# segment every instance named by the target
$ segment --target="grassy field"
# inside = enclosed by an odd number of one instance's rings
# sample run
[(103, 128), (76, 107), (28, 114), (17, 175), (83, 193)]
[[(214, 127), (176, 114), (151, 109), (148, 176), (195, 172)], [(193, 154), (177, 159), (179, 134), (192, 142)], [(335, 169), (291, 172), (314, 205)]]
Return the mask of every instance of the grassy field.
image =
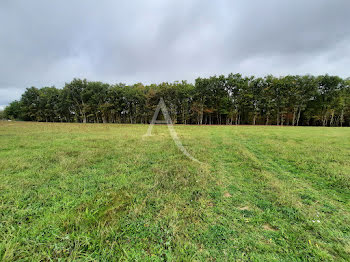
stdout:
[(187, 150), (203, 164), (191, 161), (179, 151), (170, 136), (166, 126), (156, 126), (153, 130), (154, 136), (142, 139), (147, 129), (147, 125), (68, 124), (0, 122), (0, 259), (5, 261), (26, 260), (38, 260), (167, 261), (317, 261), (350, 261), (350, 128), (285, 127), (259, 126), (175, 126), (176, 130)]

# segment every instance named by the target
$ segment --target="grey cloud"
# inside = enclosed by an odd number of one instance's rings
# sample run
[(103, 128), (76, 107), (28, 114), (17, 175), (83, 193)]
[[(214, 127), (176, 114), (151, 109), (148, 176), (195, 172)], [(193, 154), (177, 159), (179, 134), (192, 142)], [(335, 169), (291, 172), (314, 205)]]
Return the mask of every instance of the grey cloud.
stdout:
[(350, 2), (346, 0), (328, 1), (324, 0), (296, 1), (211, 1), (207, 0), (147, 1), (54, 1), (35, 0), (31, 1), (17, 0), (11, 1), (3, 0), (0, 4), (0, 105), (5, 105), (14, 99), (18, 99), (27, 86), (62, 86), (74, 77), (78, 77), (111, 82), (143, 82), (148, 83), (186, 79), (192, 82), (196, 77), (235, 72), (258, 75), (273, 74), (302, 74), (307, 73), (318, 74), (329, 73), (347, 77), (350, 61), (350, 19), (347, 13), (350, 8)]
[(288, 55), (296, 56), (303, 55), (316, 55), (333, 48), (339, 41), (350, 41), (350, 19), (347, 12), (350, 8), (350, 1), (299, 1), (301, 0), (287, 2), (273, 0), (275, 1), (260, 1), (253, 5), (249, 8), (245, 8), (240, 15), (240, 19), (230, 37), (230, 40), (235, 42), (237, 49), (234, 49), (233, 54), (235, 56), (240, 49), (240, 54), (245, 57), (249, 56)]

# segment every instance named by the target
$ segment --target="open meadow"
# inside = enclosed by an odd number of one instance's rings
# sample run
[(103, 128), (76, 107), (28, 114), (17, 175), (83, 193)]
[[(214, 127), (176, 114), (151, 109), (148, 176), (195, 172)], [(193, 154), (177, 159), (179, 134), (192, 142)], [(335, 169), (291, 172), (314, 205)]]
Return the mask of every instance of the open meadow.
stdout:
[(228, 261), (232, 260), (251, 261), (350, 261), (350, 128), (295, 127), (267, 126), (193, 126), (177, 125), (175, 129), (185, 148), (202, 163), (192, 161), (182, 154), (173, 141), (166, 126), (157, 125), (153, 129), (154, 136), (142, 139), (149, 125), (0, 122), (0, 260), (8, 261), (27, 260), (40, 261), (58, 260), (147, 261)]

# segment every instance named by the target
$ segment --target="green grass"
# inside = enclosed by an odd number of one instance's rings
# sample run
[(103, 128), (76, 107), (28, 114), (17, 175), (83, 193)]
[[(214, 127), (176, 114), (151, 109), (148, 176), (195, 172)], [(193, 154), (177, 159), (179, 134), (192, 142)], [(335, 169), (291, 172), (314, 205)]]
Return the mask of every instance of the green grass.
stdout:
[(154, 136), (142, 140), (148, 125), (65, 124), (0, 122), (0, 259), (7, 261), (71, 260), (92, 261), (204, 261), (350, 261), (350, 128), (235, 126), (175, 126), (176, 130), (186, 149), (203, 164), (194, 163), (181, 153), (172, 140), (166, 126), (156, 126), (153, 130)]

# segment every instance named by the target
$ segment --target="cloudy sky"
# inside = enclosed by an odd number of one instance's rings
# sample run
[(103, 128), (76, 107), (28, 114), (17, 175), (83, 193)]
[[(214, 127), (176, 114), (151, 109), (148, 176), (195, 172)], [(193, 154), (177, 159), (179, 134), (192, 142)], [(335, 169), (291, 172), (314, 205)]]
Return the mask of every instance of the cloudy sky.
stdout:
[(97, 1), (81, 0), (70, 1), (24, 0), (0, 0), (0, 107), (3, 107), (15, 99), (19, 99), (25, 88), (32, 86), (40, 87), (54, 85), (59, 88), (75, 77), (104, 81), (110, 83), (123, 82), (129, 84), (136, 82), (153, 83), (186, 79), (192, 82), (196, 77), (237, 72), (247, 75), (323, 74), (328, 73), (346, 77), (350, 76), (350, 0), (344, 0), (254, 0), (235, 1), (191, 0), (173, 0), (124, 1), (106, 0)]

